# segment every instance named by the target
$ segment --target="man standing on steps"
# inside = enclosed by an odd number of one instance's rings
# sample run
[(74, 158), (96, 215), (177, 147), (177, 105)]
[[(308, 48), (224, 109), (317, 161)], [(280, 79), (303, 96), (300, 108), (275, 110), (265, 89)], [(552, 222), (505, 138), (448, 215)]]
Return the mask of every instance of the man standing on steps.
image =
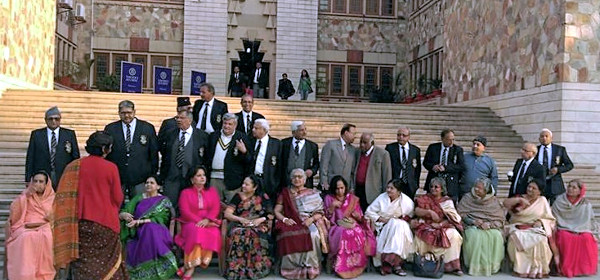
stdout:
[(254, 123), (257, 119), (262, 119), (266, 118), (261, 114), (253, 111), (254, 101), (253, 96), (246, 94), (242, 96), (241, 101), (242, 111), (235, 114), (237, 117), (237, 126), (236, 130), (242, 133), (248, 137), (248, 138), (252, 138), (252, 131)]
[(158, 152), (159, 146), (154, 126), (148, 122), (136, 118), (135, 113), (135, 106), (133, 102), (128, 100), (124, 100), (119, 103), (118, 107), (120, 120), (109, 124), (103, 130), (113, 137), (113, 141), (112, 151), (107, 155), (106, 159), (116, 164), (119, 170), (121, 185), (124, 195), (130, 199), (144, 191), (144, 185), (146, 180), (149, 176), (157, 173), (158, 169)]
[(537, 148), (535, 144), (530, 142), (523, 143), (521, 150), (521, 159), (518, 159), (513, 167), (512, 176), (509, 176), (509, 180), (511, 184), (508, 197), (525, 194), (527, 190), (527, 186), (531, 181), (535, 180), (540, 183), (540, 190), (545, 190), (545, 171), (543, 166), (539, 162), (535, 160), (535, 156), (537, 153)]
[(375, 139), (373, 133), (363, 133), (360, 139), (360, 155), (356, 166), (355, 175), (355, 195), (359, 197), (361, 209), (365, 211), (369, 204), (373, 202), (381, 193), (385, 192), (387, 184), (391, 180), (392, 176), (391, 160), (389, 154), (385, 149), (375, 146)]
[[(176, 116), (162, 121), (158, 134), (159, 145), (161, 145), (167, 132), (177, 128)], [(193, 107), (191, 104), (189, 97), (185, 96), (180, 96), (182, 97), (177, 97), (177, 104), (176, 111), (177, 113), (181, 111), (187, 111), (192, 112)], [(192, 125), (195, 127), (195, 124)]]
[(200, 129), (209, 134), (215, 131), (219, 131), (222, 127), (222, 116), (228, 112), (227, 104), (226, 103), (215, 98), (215, 90), (213, 85), (209, 83), (205, 83), (201, 85), (200, 90), (202, 98), (195, 101), (193, 109), (193, 120), (196, 124), (196, 128)]
[(357, 131), (355, 125), (346, 123), (343, 126), (340, 133), (340, 138), (327, 141), (323, 148), (321, 153), (320, 170), (320, 184), (323, 190), (327, 190), (331, 187), (328, 180), (337, 175), (341, 175), (350, 185), (350, 189), (354, 190), (354, 175), (358, 154), (357, 149), (351, 145), (355, 140)]
[(461, 180), (461, 184), (460, 197), (469, 192), (478, 178), (487, 178), (491, 180), (493, 188), (497, 191), (498, 181), (498, 174), (495, 160), (484, 152), (487, 147), (487, 139), (483, 136), (478, 136), (472, 141), (472, 152), (465, 152), (464, 156), (465, 166), (465, 170)]
[(240, 72), (239, 66), (235, 66), (234, 69), (233, 74), (230, 75), (230, 79), (228, 85), (228, 91), (230, 96), (233, 97), (238, 97), (242, 96), (243, 93), (247, 83), (246, 78), (244, 74)]
[(538, 152), (536, 156), (538, 162), (545, 168), (546, 174), (546, 186), (544, 194), (552, 205), (557, 196), (565, 192), (564, 183), (561, 174), (572, 170), (574, 166), (568, 155), (565, 147), (552, 143), (552, 133), (548, 128), (543, 128), (539, 135), (539, 140), (540, 144), (538, 147)]
[(446, 182), (448, 194), (452, 198), (455, 203), (458, 203), (458, 197), (460, 192), (460, 188), (459, 184), (461, 176), (464, 170), (464, 155), (462, 147), (454, 144), (454, 131), (450, 129), (444, 129), (441, 133), (441, 142), (430, 144), (426, 152), (423, 163), (423, 166), (429, 171), (425, 183), (425, 190), (428, 191), (429, 187), (429, 182), (435, 177), (442, 177)]
[(269, 84), (268, 71), (262, 68), (262, 63), (260, 62), (256, 62), (256, 67), (253, 75), (251, 80), (252, 82), (252, 87), (254, 94), (255, 98), (267, 98), (269, 97), (265, 95), (265, 91), (268, 91)]
[(43, 170), (49, 174), (52, 180), (52, 185), (55, 191), (64, 169), (68, 163), (80, 157), (78, 145), (75, 133), (73, 130), (60, 127), (61, 121), (61, 113), (55, 105), (45, 112), (45, 120), (47, 127), (38, 129), (31, 132), (26, 158), (25, 182), (29, 182), (33, 174), (38, 171)]
[(400, 127), (397, 132), (397, 142), (386, 145), (386, 149), (390, 155), (392, 168), (392, 178), (398, 178), (403, 180), (408, 185), (409, 189), (401, 191), (413, 199), (419, 187), (421, 171), (421, 149), (409, 142), (410, 136), (410, 130), (405, 127)]
[(281, 187), (286, 187), (291, 184), (289, 176), (292, 170), (299, 168), (303, 169), (307, 177), (305, 186), (309, 188), (314, 188), (314, 177), (319, 169), (318, 143), (306, 139), (307, 131), (304, 121), (292, 121), (291, 126), (292, 137), (289, 137), (282, 140), (282, 148), (281, 161), (283, 173), (281, 177)]

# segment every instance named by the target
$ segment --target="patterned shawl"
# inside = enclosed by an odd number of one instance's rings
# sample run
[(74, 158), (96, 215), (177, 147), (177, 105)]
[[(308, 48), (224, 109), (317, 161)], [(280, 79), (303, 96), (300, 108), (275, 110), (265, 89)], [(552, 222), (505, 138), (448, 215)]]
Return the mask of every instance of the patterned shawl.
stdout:
[(503, 228), (506, 220), (506, 212), (497, 197), (492, 194), (488, 194), (483, 198), (478, 197), (471, 192), (466, 194), (460, 201), (458, 205), (458, 212), (464, 220), (470, 219), (474, 220), (478, 219), (498, 226), (496, 228)]
[(54, 263), (57, 268), (66, 268), (69, 263), (79, 258), (78, 202), (79, 171), (81, 160), (77, 159), (68, 164), (65, 168), (57, 189), (57, 193), (54, 201), (53, 208), (55, 217), (53, 233), (54, 241)]

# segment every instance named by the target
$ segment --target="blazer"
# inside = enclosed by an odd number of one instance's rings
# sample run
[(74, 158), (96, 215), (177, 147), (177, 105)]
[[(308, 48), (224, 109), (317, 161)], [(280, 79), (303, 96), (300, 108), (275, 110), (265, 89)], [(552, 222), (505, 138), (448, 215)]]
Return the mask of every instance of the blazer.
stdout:
[[(241, 110), (240, 112), (234, 114), (238, 117), (238, 118), (236, 130), (251, 138), (252, 138), (252, 130), (250, 130), (250, 133), (246, 133), (246, 129), (244, 126), (243, 114)], [(252, 110), (251, 123), (251, 127), (253, 127), (254, 121), (258, 119), (265, 119), (265, 117), (261, 114), (257, 112), (253, 111)]]
[[(245, 144), (249, 143), (245, 136), (240, 131), (235, 131), (225, 156), (224, 163), (224, 182), (228, 190), (233, 190), (241, 187), (242, 184), (245, 177), (249, 175), (250, 166), (252, 158), (247, 155), (250, 153), (243, 154), (236, 149), (236, 140), (242, 140)], [(207, 169), (209, 173), (212, 172), (212, 163), (216, 148), (218, 144), (218, 141), (221, 136), (221, 131), (216, 131), (208, 136), (208, 145), (204, 160), (207, 164)], [(206, 176), (210, 179), (210, 173)]]
[(445, 171), (439, 173), (433, 171), (433, 166), (439, 164), (441, 159), (442, 143), (438, 142), (429, 145), (426, 152), (423, 162), (423, 166), (429, 171), (426, 179), (425, 188), (428, 192), (430, 180), (439, 176), (445, 177), (447, 190), (449, 196), (458, 196), (460, 192), (460, 184), (459, 184), (462, 173), (464, 169), (464, 155), (462, 147), (454, 145), (449, 149), (447, 157), (447, 164), (445, 167)]
[[(275, 195), (279, 192), (279, 186), (281, 178), (281, 141), (270, 136), (267, 145), (267, 149), (264, 161), (262, 179), (263, 177), (263, 190), (270, 198), (272, 200), (276, 199)], [(255, 148), (257, 140), (255, 139), (250, 139), (247, 148), (251, 157), (251, 161), (250, 174), (254, 174), (256, 161), (253, 159), (256, 152)]]
[(113, 144), (111, 153), (107, 155), (106, 159), (116, 164), (119, 170), (121, 184), (124, 186), (134, 186), (144, 182), (150, 175), (158, 173), (158, 155), (159, 145), (154, 126), (147, 122), (136, 118), (136, 124), (135, 131), (132, 131), (132, 141), (130, 145), (130, 152), (128, 156), (125, 141), (122, 125), (122, 121), (116, 121), (105, 126), (104, 131), (113, 137)]
[[(177, 156), (172, 154), (172, 148), (175, 142), (179, 141), (180, 131), (178, 128), (170, 130), (165, 137), (165, 141), (162, 144), (160, 148), (160, 152), (162, 156), (162, 163), (160, 167), (160, 175), (162, 182), (168, 177), (169, 171), (171, 164), (171, 158)], [(205, 161), (205, 155), (207, 146), (208, 134), (202, 130), (194, 128), (192, 133), (193, 143), (193, 150), (195, 151), (192, 163), (192, 166), (202, 165), (206, 166)], [(187, 176), (187, 174), (183, 174), (183, 176)]]
[[(557, 167), (558, 171), (555, 175), (547, 174), (546, 178), (546, 182), (545, 195), (548, 197), (554, 197), (565, 192), (564, 183), (561, 174), (572, 170), (574, 166), (568, 155), (565, 147), (563, 146), (552, 143), (551, 146), (552, 159), (548, 159), (551, 161), (551, 168)], [(538, 153), (534, 159), (539, 162), (538, 159), (540, 153), (543, 152), (541, 145), (538, 145)]]
[(243, 90), (247, 83), (246, 77), (243, 73), (239, 72), (239, 76), (237, 80), (236, 81), (235, 74), (231, 74), (230, 77), (228, 85), (228, 91), (234, 92), (238, 92), (239, 93), (245, 91)]
[[(260, 75), (257, 80), (258, 80), (258, 84), (260, 88), (264, 88), (269, 87), (269, 80), (268, 69), (262, 68), (261, 67)], [(256, 68), (255, 68), (252, 73), (251, 80), (250, 78), (249, 84), (253, 84), (254, 82), (254, 78), (256, 74)]]
[[(228, 108), (226, 103), (215, 98), (214, 99), (213, 107), (209, 118), (211, 124), (215, 131), (221, 130), (222, 126), (222, 119), (224, 114), (228, 113)], [(199, 114), (201, 109), (204, 105), (204, 100), (200, 99), (195, 101), (193, 108), (193, 118), (194, 123), (198, 124), (200, 120)]]
[(523, 162), (523, 159), (518, 159), (515, 164), (513, 168), (513, 176), (509, 180), (511, 184), (508, 197), (512, 197), (518, 195), (525, 194), (527, 190), (527, 186), (531, 179), (537, 179), (543, 186), (539, 186), (543, 195), (545, 188), (546, 184), (545, 175), (545, 168), (534, 158), (530, 165), (527, 169), (524, 176), (521, 176), (521, 180), (516, 178)]
[(342, 175), (350, 185), (350, 189), (354, 189), (355, 170), (358, 159), (358, 152), (356, 148), (351, 145), (346, 145), (347, 152), (343, 150), (340, 138), (337, 138), (326, 142), (321, 152), (320, 171), (320, 177), (321, 185), (326, 182), (328, 185), (330, 179), (337, 175)]
[[(25, 181), (29, 182), (32, 175), (36, 172), (41, 170), (46, 171), (49, 175), (51, 172), (50, 151), (46, 127), (31, 131), (26, 157), (25, 169)], [(80, 158), (80, 154), (75, 132), (70, 129), (59, 127), (59, 133), (57, 141), (57, 146), (55, 158), (55, 172), (56, 178), (52, 183), (55, 190), (58, 185), (60, 178), (67, 164), (76, 159)]]
[[(392, 177), (392, 170), (390, 157), (388, 152), (383, 148), (375, 146), (371, 153), (368, 165), (365, 184), (365, 192), (368, 204), (372, 203), (381, 193), (385, 192), (388, 183)], [(356, 164), (355, 175), (358, 168), (358, 164)]]
[[(402, 191), (412, 199), (413, 199), (419, 187), (421, 171), (421, 152), (420, 148), (414, 145), (409, 142), (409, 150), (407, 155), (408, 156), (406, 170), (409, 190), (404, 190)], [(400, 175), (402, 167), (400, 157), (400, 145), (397, 141), (386, 145), (385, 150), (387, 150), (390, 156), (392, 169), (392, 178), (400, 178)]]
[[(172, 117), (172, 118), (165, 119), (163, 120), (159, 129), (158, 136), (159, 147), (162, 145), (167, 132), (168, 132), (173, 129), (177, 129), (177, 126), (176, 117)], [(192, 121), (192, 127), (196, 127), (196, 123)]]
[[(320, 166), (318, 153), (319, 151), (318, 144), (305, 138), (305, 143), (303, 147), (305, 151), (305, 157), (304, 164), (302, 168), (306, 170), (310, 169), (313, 173), (312, 176), (308, 177), (305, 185), (310, 188), (314, 188), (314, 178), (318, 171)], [(290, 151), (293, 150), (293, 137), (289, 137), (282, 140), (281, 165), (282, 174), (281, 179), (281, 187), (285, 187), (290, 185), (289, 174), (285, 174), (287, 171), (289, 156)]]

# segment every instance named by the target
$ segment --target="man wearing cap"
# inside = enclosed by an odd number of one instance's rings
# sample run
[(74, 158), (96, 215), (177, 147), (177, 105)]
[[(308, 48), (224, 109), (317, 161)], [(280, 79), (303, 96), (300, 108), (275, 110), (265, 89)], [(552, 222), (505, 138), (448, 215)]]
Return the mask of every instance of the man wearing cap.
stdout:
[(538, 154), (536, 155), (537, 161), (546, 169), (546, 186), (544, 194), (552, 205), (557, 195), (565, 193), (564, 183), (561, 174), (572, 170), (574, 166), (568, 155), (565, 147), (554, 143), (552, 143), (552, 133), (548, 128), (543, 128), (539, 135), (539, 140), (540, 144), (538, 147)]
[[(168, 119), (163, 120), (160, 127), (158, 134), (158, 139), (159, 143), (163, 143), (166, 133), (171, 130), (177, 128), (176, 116), (173, 117)], [(185, 111), (192, 112), (192, 105), (190, 101), (189, 97), (185, 96), (186, 97), (177, 97), (177, 103), (176, 112)], [(194, 126), (196, 124), (191, 124)]]
[(215, 90), (213, 85), (209, 83), (205, 83), (200, 86), (200, 90), (202, 98), (195, 101), (193, 108), (193, 119), (196, 124), (196, 128), (200, 129), (209, 134), (215, 131), (221, 130), (222, 126), (222, 118), (224, 114), (228, 113), (228, 109), (226, 103), (215, 98)]
[(244, 134), (251, 139), (252, 136), (252, 130), (255, 120), (260, 119), (266, 118), (261, 114), (253, 111), (254, 100), (251, 95), (246, 94), (242, 96), (241, 101), (242, 111), (235, 114), (238, 118), (236, 130)]
[(305, 186), (312, 189), (314, 186), (313, 179), (319, 169), (319, 158), (318, 154), (319, 150), (318, 145), (314, 142), (306, 139), (307, 131), (304, 121), (292, 121), (291, 126), (292, 137), (285, 138), (281, 141), (282, 145), (281, 163), (283, 173), (281, 177), (281, 187), (285, 187), (290, 185), (289, 173), (296, 168), (300, 168), (304, 170), (307, 177)]
[(60, 127), (61, 119), (61, 113), (56, 106), (46, 110), (45, 117), (46, 127), (32, 131), (29, 142), (26, 158), (26, 162), (25, 181), (28, 182), (33, 174), (38, 171), (43, 170), (50, 174), (52, 181), (53, 188), (56, 190), (61, 176), (66, 165), (72, 161), (80, 157), (78, 145), (75, 133), (73, 130)]
[(464, 156), (465, 168), (461, 181), (460, 197), (471, 191), (471, 189), (476, 180), (480, 178), (488, 178), (491, 180), (494, 190), (497, 190), (498, 182), (498, 174), (495, 160), (484, 152), (487, 146), (487, 139), (483, 136), (477, 136), (473, 141), (471, 152), (465, 152)]
[(143, 192), (146, 179), (151, 175), (156, 174), (158, 170), (158, 150), (159, 146), (154, 126), (148, 122), (136, 118), (135, 113), (135, 106), (133, 102), (128, 100), (122, 100), (118, 106), (119, 120), (106, 125), (104, 131), (113, 137), (113, 142), (112, 151), (107, 155), (106, 159), (116, 164), (119, 170), (121, 184), (124, 195), (128, 196), (130, 199)]

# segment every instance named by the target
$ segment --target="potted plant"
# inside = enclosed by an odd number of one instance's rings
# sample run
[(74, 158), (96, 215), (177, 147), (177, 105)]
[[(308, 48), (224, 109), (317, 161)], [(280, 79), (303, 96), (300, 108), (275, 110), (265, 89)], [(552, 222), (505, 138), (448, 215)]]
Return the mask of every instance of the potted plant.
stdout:
[(431, 80), (430, 81), (430, 85), (432, 89), (433, 89), (431, 93), (432, 97), (442, 96), (442, 79), (433, 79)]

